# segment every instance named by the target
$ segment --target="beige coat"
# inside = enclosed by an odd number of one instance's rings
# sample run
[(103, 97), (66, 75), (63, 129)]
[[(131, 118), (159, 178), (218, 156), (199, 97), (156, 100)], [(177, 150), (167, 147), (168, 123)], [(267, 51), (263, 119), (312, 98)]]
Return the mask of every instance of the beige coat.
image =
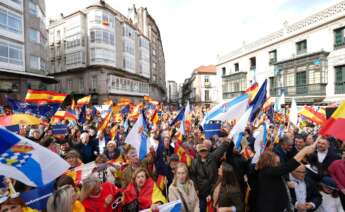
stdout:
[[(200, 211), (199, 206), (199, 199), (196, 192), (193, 182), (190, 179), (186, 184), (186, 189), (178, 188), (175, 184), (174, 182), (170, 185), (169, 190), (169, 196), (168, 194), (169, 201), (181, 200), (182, 204), (183, 202), (180, 194), (182, 194), (183, 197), (186, 203), (188, 208), (188, 212), (198, 212)], [(187, 212), (187, 210), (183, 206), (182, 212)]]

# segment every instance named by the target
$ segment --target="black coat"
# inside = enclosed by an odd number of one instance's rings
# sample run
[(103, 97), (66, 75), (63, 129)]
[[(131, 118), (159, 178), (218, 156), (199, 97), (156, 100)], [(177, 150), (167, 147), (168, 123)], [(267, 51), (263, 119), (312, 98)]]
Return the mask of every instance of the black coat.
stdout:
[(288, 153), (283, 150), (279, 144), (276, 147), (275, 145), (273, 152), (274, 150), (274, 153), (278, 155), (280, 159), (280, 163), (283, 164), (287, 163), (288, 159), (289, 161)]
[(282, 212), (289, 207), (289, 203), (286, 185), (282, 177), (297, 168), (301, 164), (294, 159), (290, 159), (286, 164), (283, 164), (277, 167), (272, 167), (263, 169), (258, 171), (257, 174), (256, 208), (255, 212)]
[(316, 182), (321, 181), (322, 177), (325, 176), (329, 175), (328, 172), (328, 168), (333, 161), (340, 159), (340, 156), (336, 154), (336, 152), (330, 149), (329, 149), (327, 154), (325, 158), (322, 163), (319, 163), (318, 159), (317, 152), (316, 152), (309, 156), (309, 162), (312, 167), (316, 167), (318, 172), (318, 174), (308, 171), (308, 175)]
[[(321, 204), (322, 200), (322, 197), (317, 188), (316, 184), (311, 180), (307, 178), (305, 178), (306, 190), (307, 195), (306, 200), (306, 202), (310, 202), (314, 203), (315, 207), (315, 209), (311, 210), (307, 210), (309, 211), (313, 211), (317, 209)], [(295, 189), (290, 189), (290, 193), (293, 206), (295, 206), (296, 200), (296, 198)]]
[(193, 160), (191, 172), (191, 177), (199, 193), (199, 197), (201, 198), (205, 198), (209, 195), (211, 194), (212, 187), (213, 187), (217, 179), (218, 174), (219, 162), (222, 157), (229, 146), (229, 143), (224, 143), (211, 153), (210, 152), (205, 162), (202, 162), (202, 161), (199, 155), (195, 160)]

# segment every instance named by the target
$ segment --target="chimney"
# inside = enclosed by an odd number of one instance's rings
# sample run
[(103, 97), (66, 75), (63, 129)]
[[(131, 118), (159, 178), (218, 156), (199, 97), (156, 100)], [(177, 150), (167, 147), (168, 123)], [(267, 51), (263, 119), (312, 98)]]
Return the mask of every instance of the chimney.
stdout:
[(105, 1), (104, 0), (100, 0), (100, 4), (103, 6), (105, 6)]
[(61, 20), (62, 19), (64, 18), (64, 14), (62, 13), (60, 13)]

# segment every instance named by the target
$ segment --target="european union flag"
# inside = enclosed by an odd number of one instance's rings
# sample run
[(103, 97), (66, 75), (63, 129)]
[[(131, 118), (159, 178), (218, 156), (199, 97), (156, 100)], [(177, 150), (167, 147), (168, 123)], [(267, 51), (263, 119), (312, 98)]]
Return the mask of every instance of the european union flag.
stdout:
[(42, 104), (32, 104), (9, 98), (7, 98), (7, 102), (14, 112), (23, 113), (35, 114), (41, 116), (43, 116), (49, 119), (50, 118), (54, 115), (59, 108), (60, 107), (60, 103)]
[(67, 133), (67, 125), (63, 124), (55, 124), (57, 125), (52, 125), (52, 131), (54, 135), (63, 135)]
[(130, 112), (130, 106), (128, 105), (126, 105), (122, 107), (121, 110), (121, 114), (124, 116)]

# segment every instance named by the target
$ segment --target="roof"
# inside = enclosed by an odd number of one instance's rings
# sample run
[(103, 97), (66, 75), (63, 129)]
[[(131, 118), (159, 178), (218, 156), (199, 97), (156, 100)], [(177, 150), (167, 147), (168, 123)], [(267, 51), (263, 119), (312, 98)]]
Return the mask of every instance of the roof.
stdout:
[(209, 65), (207, 66), (199, 66), (198, 68), (194, 69), (194, 73), (197, 74), (216, 74), (216, 66), (214, 65)]

